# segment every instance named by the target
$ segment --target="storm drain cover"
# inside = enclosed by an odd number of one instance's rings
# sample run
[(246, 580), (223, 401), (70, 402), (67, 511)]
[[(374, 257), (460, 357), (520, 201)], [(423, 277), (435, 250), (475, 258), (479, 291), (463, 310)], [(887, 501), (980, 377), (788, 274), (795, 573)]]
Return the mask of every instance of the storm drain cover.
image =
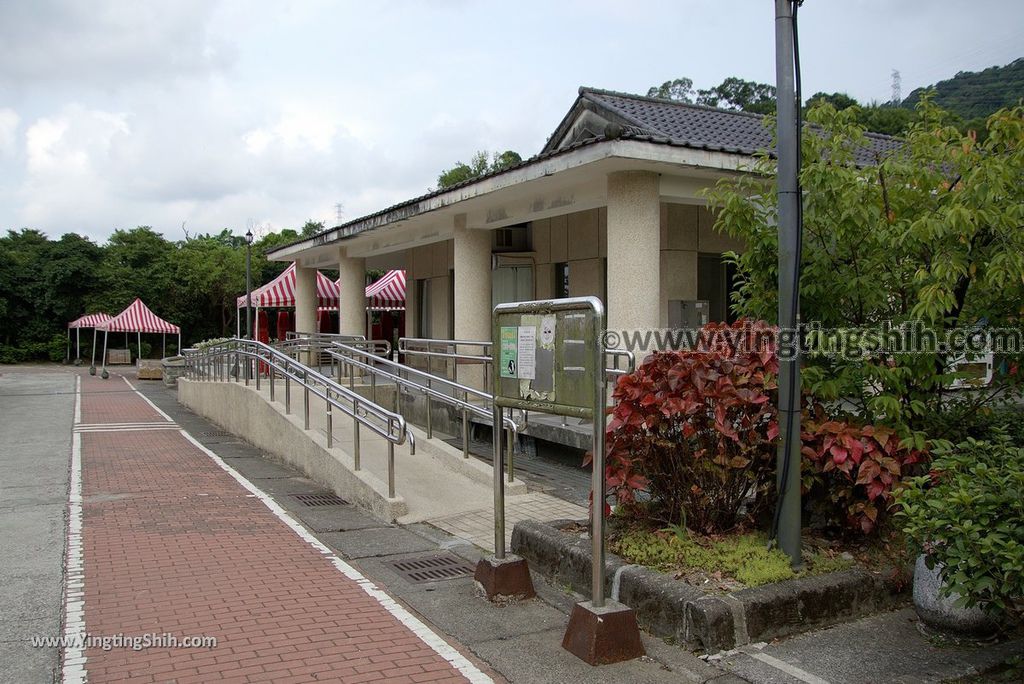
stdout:
[(415, 584), (455, 579), (473, 575), (475, 569), (462, 558), (450, 554), (437, 554), (415, 558), (393, 561), (389, 563), (403, 578)]
[(298, 495), (293, 495), (295, 499), (304, 505), (313, 507), (320, 506), (327, 506), (348, 505), (347, 501), (333, 494), (302, 494)]
[(231, 433), (226, 431), (208, 431), (200, 433), (204, 437), (230, 437), (235, 436)]

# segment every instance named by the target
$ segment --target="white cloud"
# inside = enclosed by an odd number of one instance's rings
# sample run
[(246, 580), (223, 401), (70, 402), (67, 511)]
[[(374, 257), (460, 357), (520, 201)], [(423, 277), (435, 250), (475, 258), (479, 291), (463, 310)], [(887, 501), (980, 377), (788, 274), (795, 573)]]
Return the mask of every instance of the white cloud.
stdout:
[(233, 61), (234, 49), (226, 37), (212, 35), (208, 28), (218, 3), (206, 0), (176, 0), (172, 2), (134, 2), (114, 0), (31, 0), (0, 3), (0, 42), (4, 47), (4, 56), (0, 63), (0, 83), (23, 88), (35, 88), (55, 83), (122, 88), (141, 81), (206, 73), (226, 68)]

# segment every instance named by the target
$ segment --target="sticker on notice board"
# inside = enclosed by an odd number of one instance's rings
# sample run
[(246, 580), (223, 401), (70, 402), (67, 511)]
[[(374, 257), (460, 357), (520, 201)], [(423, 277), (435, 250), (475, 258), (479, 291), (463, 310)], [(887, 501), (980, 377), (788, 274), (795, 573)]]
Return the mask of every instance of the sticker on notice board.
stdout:
[(518, 378), (518, 327), (501, 327), (500, 332), (500, 376), (506, 378)]
[(518, 379), (529, 380), (533, 380), (536, 376), (537, 329), (533, 325), (518, 326), (518, 348), (517, 352), (518, 374)]

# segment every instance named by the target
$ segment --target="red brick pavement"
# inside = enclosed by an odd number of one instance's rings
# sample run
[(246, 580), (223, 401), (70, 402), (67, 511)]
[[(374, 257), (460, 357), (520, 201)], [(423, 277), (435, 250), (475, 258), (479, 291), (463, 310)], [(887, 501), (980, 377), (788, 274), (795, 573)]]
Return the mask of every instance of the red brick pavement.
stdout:
[[(176, 682), (399, 682), (468, 681), (462, 674), (353, 580), (343, 575), (328, 557), (301, 538), (256, 497), (178, 431), (143, 431), (82, 433), (83, 533), (85, 579), (85, 630), (92, 636), (163, 634), (217, 637), (216, 648), (86, 649), (86, 670), (89, 681)], [(158, 420), (160, 416), (117, 377), (106, 382), (83, 376), (82, 421), (86, 423)], [(470, 664), (469, 674), (480, 675)]]

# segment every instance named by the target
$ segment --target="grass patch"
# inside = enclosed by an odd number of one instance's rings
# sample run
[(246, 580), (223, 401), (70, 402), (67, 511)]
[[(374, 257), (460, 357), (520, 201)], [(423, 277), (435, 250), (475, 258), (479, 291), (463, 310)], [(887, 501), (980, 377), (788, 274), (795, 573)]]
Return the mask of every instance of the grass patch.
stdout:
[(749, 532), (717, 537), (704, 537), (688, 533), (680, 529), (653, 532), (635, 528), (626, 531), (610, 540), (609, 549), (631, 563), (643, 565), (662, 572), (673, 573), (679, 579), (695, 580), (697, 584), (717, 583), (722, 590), (734, 589), (736, 584), (748, 587), (754, 587), (795, 578), (799, 576), (822, 574), (849, 568), (853, 563), (829, 552), (817, 552), (807, 561), (805, 569), (798, 574), (793, 571), (787, 555), (776, 549), (769, 550), (767, 537), (759, 533)]

